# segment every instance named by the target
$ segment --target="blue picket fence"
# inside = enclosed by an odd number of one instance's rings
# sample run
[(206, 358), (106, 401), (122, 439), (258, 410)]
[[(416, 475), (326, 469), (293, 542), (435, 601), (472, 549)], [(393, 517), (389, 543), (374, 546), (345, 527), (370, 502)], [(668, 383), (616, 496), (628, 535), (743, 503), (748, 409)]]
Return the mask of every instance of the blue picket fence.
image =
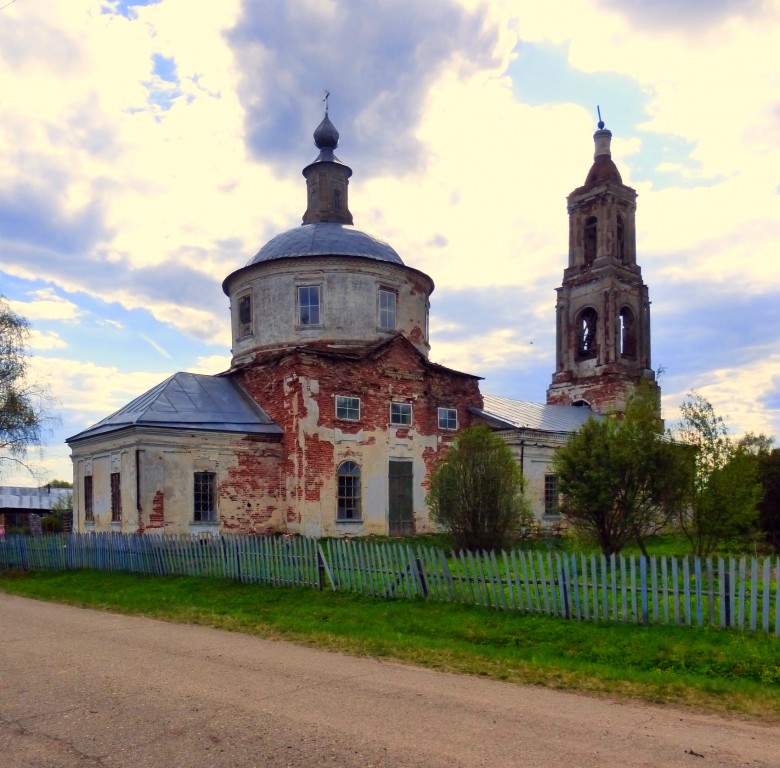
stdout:
[(299, 537), (255, 537), (232, 535), (210, 537), (106, 534), (7, 536), (0, 540), (0, 567), (39, 570), (90, 569), (156, 575), (184, 575), (234, 579), (247, 583), (350, 591), (386, 599), (420, 599), (467, 604), (588, 621), (728, 627), (780, 634), (780, 558), (606, 557), (594, 554), (514, 551), (497, 553), (448, 552), (421, 544), (416, 546), (367, 540), (318, 540)]

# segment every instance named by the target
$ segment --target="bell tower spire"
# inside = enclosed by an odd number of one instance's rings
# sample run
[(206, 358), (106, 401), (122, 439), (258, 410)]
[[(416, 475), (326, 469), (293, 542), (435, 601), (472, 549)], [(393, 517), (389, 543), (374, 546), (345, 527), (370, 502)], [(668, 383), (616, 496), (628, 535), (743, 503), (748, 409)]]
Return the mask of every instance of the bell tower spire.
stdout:
[(588, 404), (599, 413), (622, 413), (636, 385), (643, 380), (658, 389), (651, 366), (650, 347), (650, 305), (648, 292), (636, 261), (635, 222), (637, 192), (624, 184), (611, 155), (612, 134), (600, 119), (594, 137), (594, 160), (583, 185), (572, 192), (567, 199), (569, 219), (569, 256), (561, 287), (557, 288), (556, 323), (556, 369), (546, 395), (548, 404)]
[(325, 116), (313, 133), (315, 145), (319, 151), (317, 158), (302, 171), (307, 183), (307, 208), (303, 216), (302, 224), (325, 222), (353, 225), (353, 218), (348, 207), (348, 184), (353, 170), (340, 161), (334, 153), (339, 141), (339, 133), (328, 117), (328, 99), (330, 95), (327, 91), (325, 97)]

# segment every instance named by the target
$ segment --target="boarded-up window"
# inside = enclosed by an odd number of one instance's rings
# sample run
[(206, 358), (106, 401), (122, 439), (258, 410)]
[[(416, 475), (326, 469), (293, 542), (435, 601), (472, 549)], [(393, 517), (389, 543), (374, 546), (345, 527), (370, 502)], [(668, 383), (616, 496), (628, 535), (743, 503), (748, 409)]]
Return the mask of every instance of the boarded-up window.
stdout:
[(239, 298), (238, 305), (238, 336), (241, 337), (251, 335), (252, 331), (252, 302), (251, 295), (245, 295)]
[(121, 522), (122, 517), (120, 473), (115, 472), (110, 474), (111, 517), (111, 522)]
[(584, 260), (585, 266), (591, 266), (595, 260), (597, 255), (597, 218), (592, 216), (587, 219), (585, 224), (583, 245), (584, 251)]
[(94, 522), (93, 491), (93, 477), (89, 475), (84, 477), (84, 498), (85, 520), (90, 522)]

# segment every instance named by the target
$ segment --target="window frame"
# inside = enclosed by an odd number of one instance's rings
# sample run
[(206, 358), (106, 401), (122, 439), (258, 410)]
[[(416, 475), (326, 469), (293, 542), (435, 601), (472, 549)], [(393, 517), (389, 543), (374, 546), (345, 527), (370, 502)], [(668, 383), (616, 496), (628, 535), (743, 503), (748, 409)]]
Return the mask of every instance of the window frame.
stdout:
[[(296, 286), (296, 300), (297, 322), (298, 327), (306, 328), (319, 327), (323, 327), (322, 296), (322, 288), (321, 284), (307, 284)], [(302, 301), (302, 291), (315, 291), (317, 299), (316, 305), (309, 303), (304, 305)], [(314, 306), (316, 306), (317, 322), (309, 322), (309, 314), (304, 320), (304, 306), (310, 314)]]
[[(392, 331), (397, 330), (397, 322), (398, 292), (392, 288), (379, 286), (377, 295), (378, 313), (377, 320), (379, 330)], [(383, 306), (385, 297), (392, 297), (392, 306)]]
[[(360, 421), (361, 413), (361, 398), (353, 395), (335, 395), (335, 417), (340, 420), (351, 421), (355, 422)], [(343, 412), (340, 413), (340, 408), (347, 412), (351, 412), (356, 411), (356, 415), (347, 415)], [(342, 401), (353, 401), (348, 404)]]
[[(438, 407), (437, 412), (437, 418), (438, 428), (442, 430), (455, 431), (458, 429), (458, 417), (457, 408), (449, 407)], [(451, 425), (452, 417), (454, 417), (454, 425)], [(443, 415), (446, 422), (443, 425)]]
[(360, 467), (352, 458), (339, 463), (336, 474), (336, 522), (341, 523), (347, 523), (362, 522), (362, 472)]
[[(216, 484), (216, 473), (208, 471), (195, 471), (193, 475), (193, 522), (197, 524), (212, 524), (218, 522)], [(204, 496), (209, 504), (204, 505)], [(203, 509), (206, 505), (209, 509)]]
[(120, 472), (110, 472), (110, 491), (111, 513), (111, 523), (121, 523), (122, 519), (121, 488), (121, 477)]
[(84, 505), (85, 515), (85, 522), (89, 522), (94, 523), (94, 494), (93, 475), (85, 475), (83, 479)]
[[(253, 302), (251, 293), (246, 293), (237, 298), (237, 312), (236, 316), (237, 324), (237, 338), (245, 338), (253, 335)], [(248, 306), (248, 321), (244, 322), (242, 319), (242, 305), (245, 301)]]
[[(390, 424), (396, 426), (412, 426), (413, 417), (412, 404), (405, 402), (390, 402), (389, 408)], [(404, 418), (400, 415), (402, 411), (406, 411), (406, 415)], [(394, 415), (399, 417), (394, 419)]]
[(550, 518), (560, 516), (560, 500), (559, 479), (557, 475), (553, 473), (546, 473), (544, 476), (543, 502), (544, 506), (544, 516)]

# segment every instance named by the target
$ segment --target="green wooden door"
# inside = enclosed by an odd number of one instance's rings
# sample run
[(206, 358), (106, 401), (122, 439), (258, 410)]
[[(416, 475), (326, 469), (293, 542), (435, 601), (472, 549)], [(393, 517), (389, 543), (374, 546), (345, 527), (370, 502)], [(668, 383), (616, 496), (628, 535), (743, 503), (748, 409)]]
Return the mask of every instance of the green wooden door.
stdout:
[(413, 465), (411, 461), (397, 460), (390, 459), (389, 467), (389, 536), (402, 536), (414, 534), (413, 496)]

